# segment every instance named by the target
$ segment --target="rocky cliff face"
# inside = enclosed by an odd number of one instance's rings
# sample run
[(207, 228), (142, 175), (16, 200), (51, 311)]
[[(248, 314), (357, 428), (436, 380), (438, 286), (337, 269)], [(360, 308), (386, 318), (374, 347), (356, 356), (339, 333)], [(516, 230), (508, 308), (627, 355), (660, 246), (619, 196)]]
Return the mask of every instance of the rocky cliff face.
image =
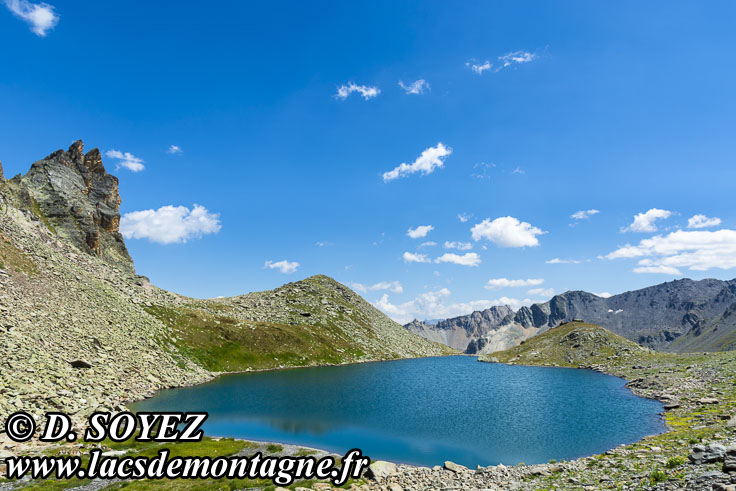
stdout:
[(52, 231), (84, 252), (101, 258), (107, 262), (127, 271), (133, 271), (133, 264), (119, 230), (121, 200), (118, 189), (118, 179), (106, 172), (99, 150), (95, 148), (85, 154), (82, 140), (71, 145), (67, 151), (58, 150), (45, 158), (33, 163), (28, 173), (20, 178), (18, 182), (27, 205)]
[(483, 311), (476, 311), (469, 315), (441, 320), (432, 325), (415, 320), (405, 326), (410, 331), (434, 341), (440, 342), (460, 351), (474, 354), (478, 349), (474, 346), (478, 339), (492, 333), (498, 334), (497, 329), (507, 317), (514, 314), (513, 310), (507, 306), (494, 306)]
[[(487, 353), (510, 348), (523, 340), (566, 322), (578, 319), (598, 325), (639, 344), (659, 350), (683, 352), (688, 351), (716, 351), (736, 349), (736, 280), (724, 281), (709, 279), (698, 281), (683, 279), (605, 298), (581, 291), (571, 291), (555, 296), (548, 302), (520, 308), (516, 313), (510, 314), (478, 336), (469, 335), (465, 353)], [(466, 325), (483, 313), (476, 313), (441, 322), (453, 329)], [(420, 329), (416, 325), (406, 328), (427, 337), (433, 334), (431, 329)], [(445, 333), (445, 339), (453, 339), (453, 334)]]

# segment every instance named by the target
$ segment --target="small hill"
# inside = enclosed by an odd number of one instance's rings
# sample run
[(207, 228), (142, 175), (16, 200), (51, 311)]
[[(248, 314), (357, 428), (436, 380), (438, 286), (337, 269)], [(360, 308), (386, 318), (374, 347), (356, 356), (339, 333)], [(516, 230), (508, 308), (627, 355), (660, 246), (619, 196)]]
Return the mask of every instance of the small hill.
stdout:
[(480, 356), (479, 361), (497, 362), (524, 365), (547, 365), (569, 367), (586, 366), (599, 363), (610, 358), (636, 352), (648, 352), (648, 349), (613, 333), (604, 328), (595, 325), (578, 322), (569, 322), (550, 329), (543, 333), (527, 340), (518, 346), (507, 350)]
[(25, 410), (38, 417), (47, 411), (63, 411), (81, 419), (96, 410), (121, 409), (127, 402), (153, 393), (156, 389), (201, 383), (220, 372), (367, 361), (448, 354), (456, 351), (406, 331), (348, 288), (325, 276), (316, 276), (272, 290), (223, 299), (202, 300), (185, 297), (153, 286), (146, 277), (134, 274), (133, 262), (118, 231), (120, 198), (117, 192), (117, 179), (106, 173), (97, 148), (84, 154), (81, 140), (66, 151), (59, 150), (34, 164), (28, 174), (5, 181), (0, 175), (0, 424), (14, 411)]
[(240, 371), (256, 369), (369, 361), (457, 353), (450, 348), (409, 333), (347, 287), (325, 275), (317, 275), (273, 290), (233, 297), (210, 300), (186, 299), (182, 297), (177, 302), (162, 302), (145, 307), (146, 311), (163, 322), (172, 334), (171, 342), (182, 352), (202, 366), (213, 371)]

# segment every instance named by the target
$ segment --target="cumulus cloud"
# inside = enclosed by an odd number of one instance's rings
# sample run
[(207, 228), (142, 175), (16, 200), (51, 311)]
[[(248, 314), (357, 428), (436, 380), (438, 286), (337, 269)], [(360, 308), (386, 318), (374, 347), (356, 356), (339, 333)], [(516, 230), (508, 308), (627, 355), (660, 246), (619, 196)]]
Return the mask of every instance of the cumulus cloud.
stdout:
[(414, 253), (408, 252), (404, 252), (402, 256), (405, 262), (427, 263), (431, 262), (427, 255), (423, 254)]
[(528, 290), (528, 294), (531, 295), (539, 296), (544, 297), (551, 297), (555, 294), (555, 290), (552, 288), (534, 288), (536, 289), (532, 289)]
[(539, 241), (536, 236), (546, 233), (526, 222), (522, 222), (515, 218), (510, 216), (496, 218), (493, 221), (487, 218), (480, 223), (474, 225), (471, 229), (472, 238), (477, 241), (484, 239), (488, 240), (501, 247), (533, 247), (539, 245)]
[(451, 241), (453, 242), (445, 241), (444, 244), (444, 248), (447, 249), (470, 250), (473, 246), (471, 243), (467, 242)]
[(358, 85), (353, 82), (350, 82), (339, 87), (334, 97), (343, 101), (353, 93), (358, 92), (366, 101), (375, 97), (380, 94), (380, 89), (374, 86)]
[(456, 254), (452, 253), (446, 253), (441, 256), (435, 259), (434, 263), (450, 263), (464, 266), (468, 266), (473, 267), (478, 266), (481, 262), (480, 256), (476, 253), (468, 253), (461, 255)]
[(430, 87), (429, 84), (424, 79), (420, 79), (406, 85), (403, 81), (399, 81), (398, 85), (404, 90), (406, 94), (414, 94), (416, 95), (424, 93), (425, 89), (429, 91)]
[(510, 287), (537, 286), (544, 283), (544, 279), (522, 279), (510, 280), (504, 277), (502, 278), (498, 278), (490, 279), (485, 286), (486, 289), (492, 290)]
[(122, 167), (134, 172), (139, 172), (144, 170), (144, 161), (141, 159), (128, 152), (122, 152), (114, 149), (106, 152), (106, 156), (117, 160), (116, 165), (116, 171)]
[[(492, 300), (479, 300), (463, 303), (452, 303), (446, 304), (446, 300), (451, 296), (451, 291), (445, 288), (435, 291), (426, 292), (407, 302), (399, 304), (394, 304), (390, 302), (388, 294), (384, 294), (374, 305), (397, 322), (404, 324), (416, 318), (424, 319), (433, 318), (444, 318), (453, 317), (470, 313), (476, 310), (485, 310), (495, 304)], [(497, 301), (495, 305), (502, 304)]]
[(383, 174), (383, 179), (385, 183), (420, 171), (423, 176), (432, 173), (437, 168), (442, 168), (444, 164), (444, 160), (452, 153), (452, 149), (439, 142), (435, 147), (430, 147), (422, 152), (420, 156), (411, 164), (402, 163), (397, 167)]
[(515, 309), (525, 305), (529, 305), (536, 302), (528, 298), (520, 299), (506, 297), (490, 300), (486, 299), (474, 300), (467, 302), (447, 302), (453, 293), (447, 288), (422, 293), (408, 302), (397, 304), (390, 303), (389, 294), (385, 294), (373, 305), (397, 322), (405, 324), (414, 319), (436, 319), (449, 318), (469, 314), (473, 312), (487, 309), (493, 306), (508, 305)]
[(175, 145), (169, 145), (171, 146), (167, 149), (167, 153), (171, 154), (175, 154), (182, 153), (182, 149), (179, 146)]
[(35, 3), (25, 0), (2, 0), (7, 8), (15, 15), (29, 24), (31, 31), (41, 37), (45, 37), (48, 31), (52, 29), (57, 25), (59, 18), (55, 11), (55, 7), (46, 3)]
[(268, 260), (264, 264), (264, 268), (277, 270), (283, 274), (290, 274), (296, 272), (300, 265), (300, 263), (295, 261), (291, 262), (286, 260), (276, 261), (276, 262)]
[(602, 298), (609, 298), (613, 295), (611, 293), (607, 292), (600, 292), (598, 293), (594, 293), (594, 295), (595, 295)]
[(467, 214), (463, 213), (459, 213), (457, 216), (460, 221), (460, 222), (465, 223), (470, 219), (472, 215)]
[(417, 226), (415, 229), (409, 228), (407, 232), (407, 236), (414, 239), (418, 238), (422, 238), (426, 237), (428, 233), (435, 228), (431, 225), (421, 225), (423, 226)]
[(211, 213), (203, 206), (194, 204), (192, 210), (184, 206), (177, 206), (167, 205), (155, 210), (151, 209), (127, 213), (120, 219), (120, 231), (126, 239), (146, 239), (160, 244), (183, 243), (192, 238), (199, 238), (204, 235), (216, 233), (221, 229), (219, 214)]
[(599, 210), (595, 209), (591, 209), (589, 210), (584, 210), (578, 211), (572, 214), (571, 217), (572, 218), (576, 220), (581, 220), (589, 218), (591, 216), (599, 213)]
[(364, 294), (370, 291), (375, 291), (388, 290), (394, 293), (403, 293), (403, 287), (399, 281), (393, 281), (391, 282), (383, 281), (372, 285), (366, 285), (359, 283), (351, 283), (350, 286), (355, 290)]
[(545, 263), (550, 264), (579, 264), (582, 262), (578, 260), (568, 259), (554, 258), (549, 260), (545, 261)]
[(696, 271), (705, 271), (717, 268), (725, 270), (736, 267), (736, 230), (723, 229), (715, 231), (689, 231), (679, 230), (666, 235), (659, 235), (640, 241), (638, 245), (626, 245), (617, 249), (604, 257), (608, 259), (633, 258), (640, 258), (634, 272), (641, 273), (658, 273), (674, 275), (681, 274), (680, 268), (685, 268)]
[(692, 217), (688, 219), (688, 228), (706, 228), (716, 226), (721, 224), (721, 219), (716, 217), (708, 217), (701, 214), (697, 214)]
[(665, 219), (671, 216), (672, 212), (667, 210), (652, 208), (646, 212), (635, 215), (634, 220), (630, 226), (625, 229), (625, 231), (640, 232), (652, 232), (657, 231), (656, 220)]

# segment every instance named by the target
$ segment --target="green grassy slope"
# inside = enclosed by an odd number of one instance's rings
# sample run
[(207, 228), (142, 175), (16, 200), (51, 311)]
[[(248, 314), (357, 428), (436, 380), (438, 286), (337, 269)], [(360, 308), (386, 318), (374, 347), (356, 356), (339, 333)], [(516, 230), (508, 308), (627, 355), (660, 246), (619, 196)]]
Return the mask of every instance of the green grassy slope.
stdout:
[(637, 352), (648, 352), (649, 350), (640, 346), (635, 343), (598, 326), (579, 322), (569, 322), (561, 325), (529, 339), (520, 345), (510, 349), (482, 356), (479, 360), (529, 365), (544, 365), (574, 367), (599, 363), (610, 358)]

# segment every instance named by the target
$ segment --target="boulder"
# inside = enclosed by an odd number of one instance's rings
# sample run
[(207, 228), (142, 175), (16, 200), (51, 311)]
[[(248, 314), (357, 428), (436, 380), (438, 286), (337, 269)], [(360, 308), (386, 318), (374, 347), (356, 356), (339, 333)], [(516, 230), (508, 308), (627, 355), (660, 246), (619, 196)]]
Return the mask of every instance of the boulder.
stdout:
[(384, 461), (373, 461), (368, 468), (366, 475), (374, 479), (379, 479), (394, 475), (399, 471), (396, 465), (390, 462)]
[(87, 361), (82, 359), (77, 359), (79, 360), (74, 360), (70, 362), (70, 365), (74, 368), (92, 368), (92, 364), (91, 363)]
[(689, 456), (689, 460), (694, 464), (699, 464), (716, 462), (724, 459), (726, 452), (726, 447), (720, 444), (711, 444), (706, 446), (702, 445), (694, 445)]
[(736, 472), (736, 445), (730, 445), (726, 450), (724, 461), (723, 472)]
[(732, 416), (725, 425), (729, 428), (736, 428), (736, 416)]
[(470, 470), (466, 467), (456, 463), (449, 461), (445, 461), (444, 464), (444, 468), (453, 472), (457, 473), (461, 473), (469, 471)]
[(719, 400), (714, 398), (702, 398), (697, 401), (701, 404), (718, 404), (719, 402)]

